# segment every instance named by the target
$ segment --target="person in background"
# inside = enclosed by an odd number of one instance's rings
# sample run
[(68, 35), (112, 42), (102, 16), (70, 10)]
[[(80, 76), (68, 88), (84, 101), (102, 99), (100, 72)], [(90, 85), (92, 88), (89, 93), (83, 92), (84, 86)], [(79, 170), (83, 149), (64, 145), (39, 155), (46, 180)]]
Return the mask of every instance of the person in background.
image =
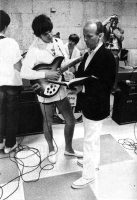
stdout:
[[(21, 76), (26, 79), (32, 80), (41, 79), (45, 79), (45, 81), (48, 79), (54, 80), (58, 80), (60, 76), (60, 72), (58, 70), (56, 71), (50, 70), (50, 66), (45, 70), (39, 70), (37, 71), (32, 68), (41, 63), (47, 64), (51, 64), (57, 56), (63, 56), (64, 60), (60, 67), (64, 67), (67, 62), (67, 56), (64, 49), (64, 45), (62, 41), (58, 38), (53, 37), (52, 33), (53, 25), (52, 20), (47, 16), (43, 14), (36, 17), (35, 17), (32, 23), (32, 27), (34, 34), (36, 38), (30, 47), (25, 57), (21, 71)], [(74, 150), (72, 147), (72, 141), (74, 130), (75, 124), (75, 120), (70, 103), (67, 97), (66, 87), (61, 86), (58, 91), (54, 96), (46, 98), (38, 95), (38, 100), (40, 103), (41, 110), (43, 115), (43, 129), (44, 135), (48, 144), (49, 150), (48, 158), (50, 162), (54, 164), (57, 160), (56, 151), (53, 140), (53, 132), (52, 127), (54, 111), (54, 106), (56, 106), (65, 119), (64, 135), (65, 137), (65, 150), (64, 155), (69, 156), (82, 157), (82, 153)]]
[(78, 72), (77, 70), (75, 74), (76, 78), (83, 77), (88, 77), (80, 86), (75, 87), (77, 95), (77, 100), (80, 105), (82, 112), (83, 118), (84, 132), (83, 153), (84, 151), (83, 160), (79, 158), (78, 162), (83, 166), (82, 177), (77, 180), (73, 182), (72, 187), (76, 189), (85, 187), (87, 184), (92, 183), (95, 179), (96, 175), (95, 170), (99, 166), (100, 162), (100, 135), (102, 130), (102, 126), (105, 119), (109, 116), (110, 112), (110, 94), (114, 83), (116, 71), (116, 64), (115, 59), (111, 51), (105, 48), (105, 46), (102, 41), (103, 33), (103, 26), (101, 22), (88, 21), (84, 26), (83, 30), (84, 40), (88, 49), (88, 52), (84, 54), (83, 60), (78, 67)]
[(120, 27), (118, 17), (117, 15), (113, 15), (109, 17), (104, 21), (102, 23), (104, 27), (104, 41), (106, 48), (111, 49), (112, 52), (114, 56), (118, 56), (122, 48), (122, 43), (124, 39), (124, 30)]
[(9, 153), (17, 147), (18, 145), (16, 141), (16, 135), (18, 131), (19, 108), (19, 96), (22, 86), (22, 80), (20, 76), (21, 63), (21, 59), (22, 59), (18, 43), (13, 39), (5, 36), (5, 34), (10, 23), (10, 17), (5, 11), (1, 10), (0, 11), (0, 150), (4, 149), (4, 153)]
[(113, 89), (113, 91), (114, 93), (117, 87), (117, 78), (119, 67), (119, 61), (121, 56), (122, 44), (122, 43), (124, 39), (124, 31), (120, 26), (118, 16), (115, 14), (109, 17), (104, 21), (102, 23), (104, 27), (104, 41), (106, 48), (110, 49), (112, 52), (115, 58), (116, 62), (116, 78)]
[[(66, 53), (67, 54), (69, 59), (76, 58), (80, 57), (81, 56), (81, 52), (80, 51), (77, 47), (76, 45), (78, 44), (80, 38), (79, 37), (77, 34), (72, 34), (70, 35), (69, 36), (68, 41), (65, 45), (65, 49)], [(69, 69), (69, 71), (74, 73), (77, 69), (78, 64), (73, 67)]]

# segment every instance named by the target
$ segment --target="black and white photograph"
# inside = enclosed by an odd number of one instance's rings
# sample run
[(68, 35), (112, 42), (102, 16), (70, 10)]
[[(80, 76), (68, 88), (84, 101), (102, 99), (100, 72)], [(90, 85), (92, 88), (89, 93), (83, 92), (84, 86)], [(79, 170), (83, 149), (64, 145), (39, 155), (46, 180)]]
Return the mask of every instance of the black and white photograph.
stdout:
[(0, 200), (137, 200), (137, 0), (0, 0)]

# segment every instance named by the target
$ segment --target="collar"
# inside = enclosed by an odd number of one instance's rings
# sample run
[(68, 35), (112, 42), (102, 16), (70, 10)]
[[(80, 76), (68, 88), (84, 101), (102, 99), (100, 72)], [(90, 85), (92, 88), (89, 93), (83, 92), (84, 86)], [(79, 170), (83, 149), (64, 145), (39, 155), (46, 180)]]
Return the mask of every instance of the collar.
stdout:
[(51, 46), (55, 43), (55, 39), (53, 37), (53, 42), (47, 43), (44, 42), (41, 38), (37, 37), (36, 37), (33, 42), (31, 46), (33, 47), (37, 47), (41, 49), (45, 49), (50, 46)]

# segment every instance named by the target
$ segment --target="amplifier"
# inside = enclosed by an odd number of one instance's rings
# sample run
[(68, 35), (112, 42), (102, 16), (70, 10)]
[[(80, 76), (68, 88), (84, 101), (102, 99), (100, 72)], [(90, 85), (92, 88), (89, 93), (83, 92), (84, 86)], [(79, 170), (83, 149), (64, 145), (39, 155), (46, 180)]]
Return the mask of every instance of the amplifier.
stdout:
[(120, 91), (124, 94), (130, 95), (131, 94), (137, 94), (137, 82), (132, 81), (128, 80), (124, 81), (118, 82), (118, 86), (117, 84), (118, 89), (120, 89)]
[(136, 90), (129, 88), (127, 89), (126, 87), (126, 92), (122, 90), (114, 94), (114, 102), (113, 107), (112, 118), (116, 123), (120, 124), (124, 124), (137, 122), (137, 92), (135, 92)]
[(17, 136), (28, 135), (42, 133), (43, 129), (43, 119), (39, 103), (37, 100), (36, 94), (29, 88), (27, 90), (26, 88), (21, 92), (20, 96), (20, 100), (19, 115), (19, 127)]

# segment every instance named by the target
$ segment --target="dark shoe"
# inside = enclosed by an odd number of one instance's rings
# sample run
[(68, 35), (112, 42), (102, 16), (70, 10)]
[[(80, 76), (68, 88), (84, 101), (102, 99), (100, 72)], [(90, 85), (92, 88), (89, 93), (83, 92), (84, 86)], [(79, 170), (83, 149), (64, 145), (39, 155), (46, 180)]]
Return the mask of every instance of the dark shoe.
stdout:
[(5, 145), (4, 152), (6, 154), (8, 154), (9, 153), (18, 147), (18, 143), (16, 141), (16, 144), (12, 147), (6, 147)]
[(5, 141), (4, 139), (2, 143), (0, 143), (0, 150), (3, 150), (5, 146)]

